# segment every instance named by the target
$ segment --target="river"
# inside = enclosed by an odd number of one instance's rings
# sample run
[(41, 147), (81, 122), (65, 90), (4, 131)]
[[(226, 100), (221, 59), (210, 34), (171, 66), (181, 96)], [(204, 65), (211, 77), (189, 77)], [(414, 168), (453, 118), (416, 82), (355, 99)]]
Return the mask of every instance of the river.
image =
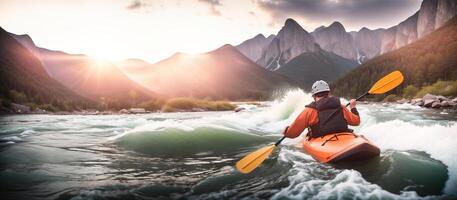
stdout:
[(10, 115), (0, 116), (0, 187), (2, 199), (207, 199), (267, 199), (336, 199), (340, 198), (371, 199), (457, 199), (457, 115), (440, 110), (432, 110), (404, 104), (358, 104), (362, 120), (361, 126), (353, 127), (357, 133), (364, 135), (381, 149), (381, 156), (369, 160), (331, 165), (318, 163), (301, 148), (301, 138), (285, 140), (259, 168), (247, 175), (241, 174), (233, 167), (236, 161), (248, 153), (279, 139), (284, 128), (293, 121), (311, 99), (309, 95), (299, 91), (291, 91), (282, 99), (257, 105), (241, 105), (246, 109), (240, 112), (155, 113), (136, 115), (106, 115), (102, 116), (58, 115)]

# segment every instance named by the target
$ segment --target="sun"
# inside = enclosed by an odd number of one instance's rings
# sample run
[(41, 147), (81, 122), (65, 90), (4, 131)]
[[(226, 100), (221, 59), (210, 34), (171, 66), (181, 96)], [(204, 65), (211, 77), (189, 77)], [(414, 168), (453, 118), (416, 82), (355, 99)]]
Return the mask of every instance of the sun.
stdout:
[(100, 57), (90, 56), (92, 62), (97, 66), (106, 66), (110, 64), (111, 63), (112, 63), (114, 62), (110, 60), (105, 58)]

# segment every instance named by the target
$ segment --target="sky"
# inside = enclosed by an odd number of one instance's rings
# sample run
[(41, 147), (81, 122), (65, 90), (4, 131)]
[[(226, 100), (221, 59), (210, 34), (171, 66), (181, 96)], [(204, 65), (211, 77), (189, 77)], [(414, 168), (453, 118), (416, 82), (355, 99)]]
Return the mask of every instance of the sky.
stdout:
[(37, 46), (72, 53), (82, 53), (102, 60), (113, 61), (118, 61), (129, 58), (138, 58), (153, 63), (166, 58), (177, 52), (196, 54), (206, 52), (227, 44), (236, 45), (260, 33), (266, 36), (278, 33), (287, 18), (293, 18), (304, 28), (309, 32), (322, 25), (328, 26), (335, 21), (340, 21), (348, 31), (358, 30), (363, 27), (372, 28), (387, 28), (397, 24), (416, 12), (420, 7), (421, 0), (0, 0), (0, 26), (7, 31), (17, 34), (27, 34), (31, 36)]

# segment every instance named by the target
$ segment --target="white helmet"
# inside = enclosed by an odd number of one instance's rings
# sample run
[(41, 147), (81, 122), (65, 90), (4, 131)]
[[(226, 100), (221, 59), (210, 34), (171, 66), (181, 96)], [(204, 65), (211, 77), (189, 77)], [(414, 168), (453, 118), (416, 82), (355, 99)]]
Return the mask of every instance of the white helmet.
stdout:
[(329, 85), (324, 81), (322, 80), (318, 80), (320, 81), (317, 81), (313, 84), (311, 89), (312, 95), (314, 95), (321, 92), (330, 91)]

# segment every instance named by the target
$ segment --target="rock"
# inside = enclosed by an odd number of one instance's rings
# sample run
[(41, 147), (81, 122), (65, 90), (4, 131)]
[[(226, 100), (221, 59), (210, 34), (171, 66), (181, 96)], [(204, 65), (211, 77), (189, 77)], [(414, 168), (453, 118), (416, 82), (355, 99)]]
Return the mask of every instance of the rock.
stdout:
[(413, 105), (422, 106), (423, 106), (424, 102), (422, 99), (423, 98), (415, 98), (417, 99), (412, 99), (410, 103)]
[(194, 112), (204, 112), (205, 110), (201, 108), (192, 108), (191, 111)]
[(450, 106), (449, 101), (443, 101), (440, 103), (440, 107), (449, 107)]
[(428, 107), (432, 106), (433, 103), (438, 101), (439, 100), (429, 99), (424, 99), (424, 104), (423, 105), (424, 107)]
[(438, 100), (443, 101), (450, 101), (450, 99), (440, 95), (441, 96), (437, 96)]
[(435, 95), (434, 95), (427, 93), (426, 95), (421, 98), (424, 100), (424, 101), (429, 99), (433, 100), (437, 100), (439, 98)]
[(420, 106), (424, 106), (424, 101), (421, 100), (419, 101), (414, 105)]
[(13, 112), (18, 113), (24, 114), (26, 113), (30, 113), (30, 111), (31, 111), (29, 106), (23, 105), (21, 104), (11, 103), (11, 110), (13, 110)]
[(453, 107), (457, 106), (457, 102), (450, 101), (448, 102), (449, 106), (449, 107)]
[(122, 109), (118, 112), (121, 114), (129, 114), (129, 111), (126, 109)]
[(235, 112), (239, 112), (243, 110), (244, 110), (246, 109), (242, 107), (239, 107), (235, 108), (234, 112), (235, 110)]
[(36, 114), (47, 114), (47, 111), (44, 110), (39, 108), (37, 108), (31, 113)]
[(441, 104), (440, 102), (436, 101), (435, 101), (431, 104), (431, 108), (440, 108)]
[(146, 113), (146, 110), (143, 108), (130, 108), (129, 111), (131, 113), (137, 114)]
[(404, 99), (402, 99), (397, 101), (397, 103), (402, 103), (400, 104), (408, 103), (411, 101), (407, 99), (402, 98)]
[(453, 102), (457, 103), (457, 97), (453, 99), (452, 98), (452, 102)]

